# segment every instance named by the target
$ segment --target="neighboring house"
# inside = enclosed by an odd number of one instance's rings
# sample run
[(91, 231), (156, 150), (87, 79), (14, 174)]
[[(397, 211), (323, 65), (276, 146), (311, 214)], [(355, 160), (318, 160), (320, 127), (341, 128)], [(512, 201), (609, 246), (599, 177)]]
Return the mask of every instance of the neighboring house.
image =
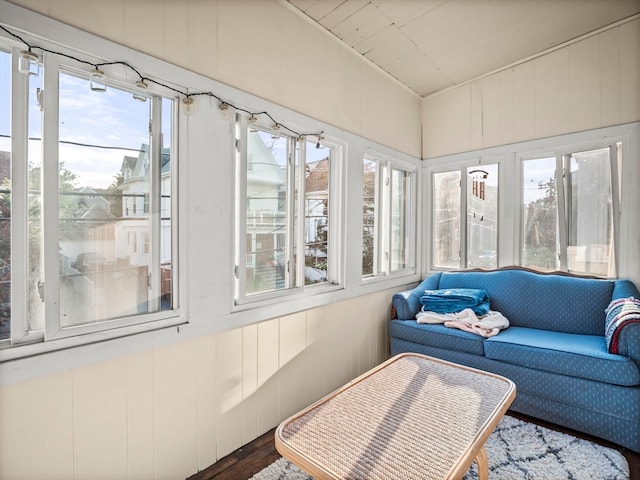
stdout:
[[(118, 259), (127, 261), (132, 266), (149, 266), (149, 251), (151, 228), (150, 221), (149, 186), (150, 173), (149, 144), (141, 144), (138, 156), (127, 156), (123, 158), (121, 169), (122, 181), (118, 188), (121, 193), (122, 209), (122, 219), (116, 226), (116, 254)], [(163, 148), (161, 166), (161, 190), (162, 194), (161, 207), (161, 258), (163, 263), (170, 261), (171, 230), (170, 215), (171, 175), (170, 148)]]
[[(116, 217), (111, 213), (111, 204), (105, 196), (109, 193), (103, 189), (98, 190), (91, 187), (84, 187), (65, 196), (67, 204), (63, 207), (68, 213), (60, 217), (60, 249), (63, 267), (67, 263), (66, 256), (72, 263), (82, 254), (90, 253), (98, 253), (109, 261), (116, 261), (114, 221)], [(100, 252), (93, 252), (97, 249), (89, 246), (99, 246)]]
[(265, 143), (259, 133), (255, 132), (247, 136), (247, 149), (248, 153), (247, 166), (247, 216), (246, 220), (247, 230), (247, 253), (246, 257), (247, 279), (256, 281), (260, 278), (261, 288), (265, 289), (274, 288), (283, 281), (282, 253), (285, 247), (286, 209), (286, 172), (284, 167), (279, 164), (272, 151)]
[(325, 262), (327, 257), (327, 238), (329, 187), (329, 158), (327, 157), (313, 164), (307, 164), (307, 176), (305, 182), (305, 211), (306, 221), (305, 244), (305, 256), (314, 258), (314, 263)]

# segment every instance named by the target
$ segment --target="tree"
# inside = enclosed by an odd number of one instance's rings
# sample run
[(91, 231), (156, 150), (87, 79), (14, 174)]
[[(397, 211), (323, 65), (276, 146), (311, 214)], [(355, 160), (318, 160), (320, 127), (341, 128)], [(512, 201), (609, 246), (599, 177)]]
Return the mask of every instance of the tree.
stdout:
[(525, 246), (526, 264), (548, 269), (556, 269), (556, 247), (557, 203), (556, 182), (555, 178), (551, 178), (546, 182), (541, 182), (538, 188), (545, 190), (545, 196), (529, 203), (527, 209), (524, 242)]
[(115, 217), (120, 218), (122, 217), (122, 192), (120, 188), (124, 182), (124, 175), (122, 171), (114, 176), (114, 180), (108, 187), (109, 195), (110, 211)]
[(11, 186), (9, 178), (5, 178), (0, 187), (0, 339), (9, 338), (10, 332), (10, 325), (11, 311), (10, 306), (11, 288), (11, 243), (10, 239), (11, 231), (11, 219), (10, 200)]
[(369, 161), (365, 161), (363, 168), (363, 242), (362, 273), (366, 275), (374, 273), (375, 226), (375, 221), (376, 163)]

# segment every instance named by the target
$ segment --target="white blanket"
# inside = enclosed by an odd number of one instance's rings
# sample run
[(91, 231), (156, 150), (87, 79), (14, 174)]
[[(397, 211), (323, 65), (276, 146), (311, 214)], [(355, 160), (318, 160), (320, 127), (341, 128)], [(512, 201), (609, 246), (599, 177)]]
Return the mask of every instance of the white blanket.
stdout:
[(416, 316), (417, 323), (438, 324), (443, 324), (450, 328), (456, 328), (486, 337), (496, 336), (502, 329), (509, 327), (509, 320), (499, 312), (490, 310), (487, 314), (479, 317), (470, 309), (465, 309), (460, 312), (454, 313), (439, 313), (428, 311), (420, 311)]

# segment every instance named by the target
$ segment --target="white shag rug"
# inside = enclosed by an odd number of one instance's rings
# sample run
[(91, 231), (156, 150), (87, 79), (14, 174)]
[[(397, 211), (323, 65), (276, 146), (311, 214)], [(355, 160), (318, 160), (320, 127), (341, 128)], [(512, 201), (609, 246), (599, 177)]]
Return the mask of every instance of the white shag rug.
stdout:
[[(629, 480), (629, 467), (625, 458), (619, 451), (505, 415), (485, 444), (489, 467), (489, 480)], [(253, 476), (250, 480), (313, 480), (310, 476), (283, 458), (281, 458)], [(463, 480), (477, 480), (477, 475), (475, 461)]]

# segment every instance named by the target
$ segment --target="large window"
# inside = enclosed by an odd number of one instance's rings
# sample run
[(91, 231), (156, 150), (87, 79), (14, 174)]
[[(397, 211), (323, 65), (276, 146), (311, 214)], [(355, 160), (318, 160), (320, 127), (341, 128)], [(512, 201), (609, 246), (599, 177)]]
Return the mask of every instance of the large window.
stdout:
[(369, 153), (363, 158), (363, 221), (362, 244), (362, 273), (364, 277), (372, 277), (410, 270), (414, 269), (415, 255), (415, 227), (416, 223), (415, 204), (415, 173), (410, 167), (402, 165), (392, 159)]
[(621, 208), (621, 189), (631, 181), (618, 174), (624, 169), (623, 154), (629, 157), (634, 148), (626, 127), (612, 127), (605, 129), (454, 155), (426, 162), (425, 170), (430, 186), (431, 212), (428, 218), (428, 225), (431, 236), (428, 246), (430, 263), (427, 269), (440, 270), (467, 268), (495, 268), (512, 264), (542, 271), (561, 271), (601, 277), (616, 277), (624, 267), (617, 258), (628, 239), (616, 234), (622, 222), (633, 216), (632, 212)]
[(612, 173), (621, 159), (621, 143), (606, 148), (560, 153), (555, 156), (529, 159), (523, 161), (522, 265), (543, 270), (563, 270), (577, 273), (612, 277), (616, 276), (614, 249), (614, 208), (617, 202), (614, 194)]
[(336, 245), (339, 232), (339, 223), (333, 219), (337, 215), (337, 204), (334, 200), (340, 189), (338, 182), (339, 148), (324, 141), (293, 137), (280, 131), (258, 126), (239, 116), (237, 124), (237, 156), (238, 186), (237, 213), (236, 302), (240, 303), (320, 284), (338, 283), (339, 279)]
[(107, 80), (104, 86), (91, 85), (89, 78), (90, 70), (79, 70), (72, 60), (65, 64), (54, 54), (44, 57), (44, 65), (27, 74), (18, 71), (19, 49), (6, 48), (0, 55), (0, 94), (2, 101), (0, 133), (0, 338), (6, 346), (45, 341), (175, 317), (175, 203), (176, 177), (174, 100), (149, 89), (142, 91), (130, 85)]

